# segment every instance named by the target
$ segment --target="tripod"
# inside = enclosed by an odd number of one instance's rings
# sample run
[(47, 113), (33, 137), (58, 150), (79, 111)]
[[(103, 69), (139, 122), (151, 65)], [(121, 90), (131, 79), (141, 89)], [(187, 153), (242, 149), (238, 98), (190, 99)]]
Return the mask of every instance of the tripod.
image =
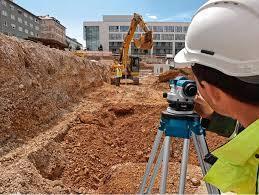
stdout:
[[(204, 176), (210, 168), (210, 165), (203, 161), (205, 155), (209, 153), (205, 137), (205, 130), (201, 126), (200, 121), (200, 117), (196, 114), (191, 111), (187, 112), (168, 112), (168, 108), (167, 111), (162, 112), (161, 116), (160, 125), (154, 143), (151, 153), (142, 182), (140, 188), (140, 194), (148, 194), (152, 193), (152, 189), (154, 185), (155, 180), (162, 163), (162, 172), (160, 184), (160, 194), (166, 194), (166, 185), (168, 172), (168, 168), (170, 153), (171, 137), (180, 138), (184, 138), (183, 145), (181, 166), (180, 177), (179, 190), (179, 194), (184, 194), (186, 180), (188, 159), (189, 153), (190, 139), (192, 138), (194, 143), (196, 152), (197, 152), (199, 163), (201, 167)], [(151, 176), (149, 185), (147, 187), (147, 183), (152, 166), (154, 163), (163, 134), (165, 134), (165, 138), (162, 145), (155, 164), (154, 166), (153, 173)], [(214, 187), (208, 184), (206, 184), (207, 189), (209, 194), (220, 194), (220, 191)]]

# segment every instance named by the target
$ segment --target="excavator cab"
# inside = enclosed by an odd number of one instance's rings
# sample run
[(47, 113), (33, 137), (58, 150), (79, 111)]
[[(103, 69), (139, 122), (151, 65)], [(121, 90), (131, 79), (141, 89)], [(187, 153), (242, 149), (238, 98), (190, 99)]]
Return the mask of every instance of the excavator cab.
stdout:
[(130, 56), (130, 63), (128, 67), (129, 69), (130, 76), (133, 81), (133, 84), (137, 85), (139, 84), (139, 80), (140, 66), (140, 61), (141, 61), (140, 57), (132, 56)]

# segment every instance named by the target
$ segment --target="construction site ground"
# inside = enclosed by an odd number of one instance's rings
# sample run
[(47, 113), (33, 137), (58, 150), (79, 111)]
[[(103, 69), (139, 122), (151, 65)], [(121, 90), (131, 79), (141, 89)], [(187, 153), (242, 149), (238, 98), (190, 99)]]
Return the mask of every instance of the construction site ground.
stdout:
[[(13, 38), (0, 37), (0, 43), (6, 45), (0, 49), (0, 54), (2, 58), (1, 67), (1, 80), (1, 102), (0, 113), (2, 117), (1, 121), (0, 158), (0, 193), (137, 193), (145, 168), (159, 124), (160, 114), (168, 105), (166, 100), (162, 98), (162, 93), (169, 90), (167, 83), (160, 83), (156, 76), (142, 74), (139, 86), (123, 84), (119, 87), (113, 86), (105, 82), (105, 65), (93, 64), (86, 60), (82, 60), (69, 54), (51, 49), (28, 42), (23, 43)], [(177, 193), (182, 147), (182, 140), (173, 138), (168, 181), (168, 191)], [(186, 193), (207, 193), (201, 181), (202, 177), (193, 145), (191, 145)], [(208, 146), (212, 150), (225, 143), (226, 139), (208, 131), (207, 136)], [(152, 192), (157, 193), (159, 186), (159, 177)], [(16, 62), (7, 59), (11, 52)], [(48, 71), (44, 70), (44, 66), (48, 66)], [(23, 61), (18, 61), (21, 57)], [(27, 83), (29, 79), (33, 81)]]
[[(118, 87), (105, 84), (89, 93), (79, 105), (74, 108), (74, 111), (65, 116), (59, 121), (58, 125), (33, 139), (21, 147), (10, 152), (1, 159), (0, 192), (45, 193), (137, 193), (159, 124), (160, 112), (167, 108), (167, 103), (162, 97), (163, 89), (168, 91), (167, 84), (156, 84), (157, 78), (150, 76), (141, 80), (141, 86), (125, 85)], [(173, 140), (173, 146), (168, 183), (168, 186), (172, 192), (177, 192), (181, 155), (182, 140)], [(200, 181), (202, 178), (197, 162), (197, 158), (193, 146), (191, 146), (189, 171), (187, 179), (187, 193), (198, 193), (200, 185), (192, 182), (196, 180)], [(212, 133), (208, 133), (208, 146), (213, 149), (224, 143), (225, 139), (218, 136)], [(158, 193), (158, 183), (154, 190)]]

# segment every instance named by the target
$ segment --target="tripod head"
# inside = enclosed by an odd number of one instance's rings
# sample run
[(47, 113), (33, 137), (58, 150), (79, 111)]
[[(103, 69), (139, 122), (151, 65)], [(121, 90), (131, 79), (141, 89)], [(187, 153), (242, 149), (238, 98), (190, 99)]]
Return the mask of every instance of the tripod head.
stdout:
[(188, 78), (180, 76), (173, 80), (170, 80), (170, 92), (166, 93), (164, 93), (162, 97), (167, 98), (169, 105), (167, 112), (175, 114), (191, 114), (193, 113), (194, 105), (194, 100), (195, 96), (197, 93), (197, 87), (195, 81), (189, 80)]

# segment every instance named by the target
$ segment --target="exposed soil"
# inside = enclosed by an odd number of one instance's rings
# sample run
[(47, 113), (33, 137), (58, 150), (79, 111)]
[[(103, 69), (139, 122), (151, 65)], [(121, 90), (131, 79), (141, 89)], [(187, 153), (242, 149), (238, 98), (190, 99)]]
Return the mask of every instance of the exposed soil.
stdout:
[[(1, 107), (0, 112), (1, 118), (0, 184), (0, 193), (137, 193), (159, 124), (160, 113), (167, 108), (167, 102), (162, 97), (162, 92), (168, 90), (168, 84), (158, 82), (158, 78), (151, 76), (142, 77), (140, 86), (126, 85), (115, 87), (103, 82), (107, 76), (106, 67), (99, 64), (92, 64), (87, 60), (75, 57), (68, 53), (54, 50), (29, 42), (24, 43), (14, 38), (8, 38), (2, 39), (0, 35), (0, 42), (9, 44), (11, 54), (4, 54), (7, 48), (0, 50), (1, 60), (11, 56), (17, 61), (0, 62), (1, 76)], [(179, 173), (179, 167), (181, 160), (182, 139), (173, 139), (168, 182), (168, 192), (177, 192)], [(201, 186), (200, 182), (202, 178), (193, 145), (191, 145), (187, 186), (186, 193), (198, 193)], [(206, 137), (211, 150), (224, 143), (226, 139), (209, 132)], [(33, 87), (26, 83), (30, 78), (36, 79), (40, 87)], [(153, 192), (158, 192), (158, 179), (157, 181)], [(54, 72), (48, 72), (46, 68), (50, 66)], [(26, 58), (28, 62), (19, 61)], [(43, 76), (38, 78), (37, 73)], [(31, 64), (26, 68), (25, 64)], [(26, 55), (21, 55), (26, 51)]]
[[(154, 89), (149, 83), (153, 78), (146, 78), (141, 86), (123, 86), (120, 88), (115, 88), (107, 85), (101, 88), (98, 92), (94, 93), (92, 101), (102, 102), (105, 96), (105, 102), (99, 111), (91, 112), (84, 112), (78, 116), (76, 123), (68, 132), (62, 144), (69, 162), (64, 170), (63, 177), (64, 184), (79, 192), (90, 192), (107, 193), (136, 193), (138, 189), (141, 177), (137, 179), (132, 179), (132, 174), (143, 175), (144, 171), (143, 163), (147, 163), (148, 159), (157, 130), (161, 111), (166, 109), (167, 105), (166, 101), (161, 97), (162, 91)], [(124, 166), (125, 163), (130, 163), (134, 165), (129, 170), (127, 166), (125, 168), (128, 175), (119, 179), (115, 176), (117, 180), (116, 185), (109, 182), (113, 173), (114, 166), (119, 165)], [(182, 140), (178, 139), (173, 139), (172, 161), (178, 165), (181, 161)], [(209, 145), (212, 149), (219, 146), (224, 142), (224, 138), (219, 137), (212, 133), (208, 133), (208, 137)], [(196, 153), (192, 144), (190, 156), (190, 163), (194, 165), (198, 165)], [(193, 193), (198, 187), (188, 187), (189, 193)], [(119, 184), (119, 181), (126, 183), (131, 187), (126, 188)], [(170, 188), (177, 193), (177, 184)], [(179, 172), (173, 175), (174, 180), (179, 177)], [(201, 174), (197, 173), (196, 177), (201, 179)], [(109, 183), (109, 187), (106, 187), (107, 183)]]
[(24, 144), (30, 139), (38, 135), (53, 126), (64, 113), (71, 112), (72, 107), (76, 104), (90, 91), (95, 87), (101, 86), (107, 75), (108, 67), (101, 63), (95, 63), (75, 56), (71, 53), (49, 48), (42, 45), (31, 42), (18, 39), (14, 37), (10, 37), (0, 34), (0, 127), (0, 156), (1, 156), (18, 147)]

